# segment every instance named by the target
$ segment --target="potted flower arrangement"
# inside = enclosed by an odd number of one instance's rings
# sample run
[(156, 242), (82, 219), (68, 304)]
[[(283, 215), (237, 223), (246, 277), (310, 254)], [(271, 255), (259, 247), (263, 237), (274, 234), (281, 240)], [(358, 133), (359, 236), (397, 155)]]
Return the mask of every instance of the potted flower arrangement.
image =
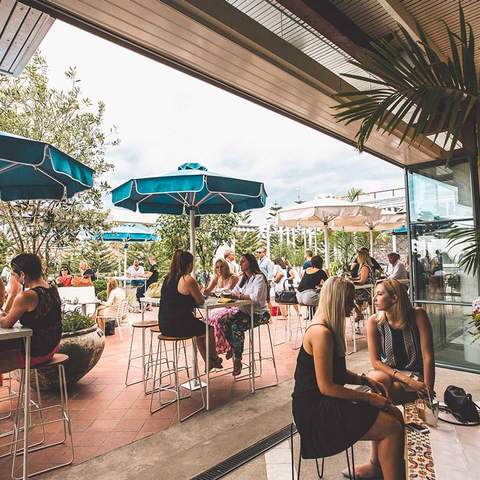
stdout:
[[(65, 370), (67, 382), (69, 384), (75, 383), (90, 371), (98, 362), (103, 352), (105, 344), (104, 334), (91, 317), (83, 315), (77, 308), (71, 311), (63, 312), (62, 326), (63, 330), (62, 338), (60, 342), (59, 353), (63, 353), (69, 355), (69, 360), (65, 365)], [(58, 388), (58, 376), (55, 371), (47, 371), (39, 374), (40, 388), (43, 390)]]

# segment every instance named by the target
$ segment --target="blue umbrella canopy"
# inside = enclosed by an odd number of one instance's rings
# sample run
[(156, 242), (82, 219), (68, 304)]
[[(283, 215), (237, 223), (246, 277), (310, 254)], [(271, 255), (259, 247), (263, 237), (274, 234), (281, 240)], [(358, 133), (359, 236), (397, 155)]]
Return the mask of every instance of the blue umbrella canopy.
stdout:
[(110, 231), (106, 231), (99, 235), (99, 239), (105, 241), (128, 242), (138, 242), (157, 241), (157, 236), (151, 230), (143, 225), (135, 224), (130, 225), (122, 225), (117, 227), (113, 227)]
[(265, 206), (267, 196), (263, 183), (224, 176), (211, 172), (198, 163), (186, 163), (179, 166), (177, 171), (157, 177), (132, 179), (112, 190), (112, 200), (114, 205), (143, 213), (180, 214), (193, 211), (196, 215), (207, 214), (217, 214), (236, 213)]
[(0, 132), (0, 200), (5, 201), (23, 200), (60, 199), (70, 198), (77, 193), (92, 188), (94, 170), (81, 163), (54, 147), (46, 143), (3, 132)]

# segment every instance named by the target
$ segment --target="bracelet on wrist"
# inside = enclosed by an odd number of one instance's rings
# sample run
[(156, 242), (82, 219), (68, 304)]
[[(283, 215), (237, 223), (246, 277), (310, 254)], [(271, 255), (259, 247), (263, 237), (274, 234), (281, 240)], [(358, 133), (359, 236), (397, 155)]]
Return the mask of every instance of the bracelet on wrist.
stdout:
[(396, 375), (398, 372), (398, 370), (394, 369), (392, 374), (391, 376), (392, 380), (395, 380)]
[(362, 373), (360, 376), (360, 384), (364, 386), (367, 386), (368, 384), (368, 379), (365, 373)]

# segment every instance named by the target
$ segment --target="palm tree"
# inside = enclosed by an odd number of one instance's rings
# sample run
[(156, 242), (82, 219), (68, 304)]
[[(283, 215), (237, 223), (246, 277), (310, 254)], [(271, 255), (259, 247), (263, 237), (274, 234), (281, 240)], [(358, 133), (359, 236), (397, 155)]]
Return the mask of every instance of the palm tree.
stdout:
[[(463, 10), (459, 7), (460, 35), (445, 26), (451, 52), (445, 61), (429, 46), (428, 37), (417, 24), (420, 41), (416, 41), (403, 27), (399, 26), (399, 31), (393, 33), (391, 39), (382, 39), (371, 44), (370, 50), (363, 50), (357, 61), (350, 62), (365, 71), (366, 75), (344, 75), (351, 78), (367, 82), (374, 87), (364, 91), (356, 90), (337, 94), (336, 120), (347, 124), (360, 121), (360, 126), (356, 136), (358, 147), (361, 151), (374, 129), (390, 135), (404, 126), (399, 143), (407, 141), (413, 143), (421, 137), (435, 133), (435, 142), (441, 132), (445, 135), (443, 146), (450, 159), (460, 142), (473, 165), (479, 165), (480, 121), (480, 81), (475, 62), (475, 41), (471, 25), (466, 22)], [(461, 264), (469, 267), (473, 273), (480, 273), (480, 230), (475, 229), (454, 229), (452, 241), (468, 243), (474, 241), (473, 245), (465, 251)]]
[(360, 195), (362, 194), (362, 189), (360, 188), (352, 187), (352, 188), (348, 190), (346, 196), (349, 201), (354, 202), (358, 200)]

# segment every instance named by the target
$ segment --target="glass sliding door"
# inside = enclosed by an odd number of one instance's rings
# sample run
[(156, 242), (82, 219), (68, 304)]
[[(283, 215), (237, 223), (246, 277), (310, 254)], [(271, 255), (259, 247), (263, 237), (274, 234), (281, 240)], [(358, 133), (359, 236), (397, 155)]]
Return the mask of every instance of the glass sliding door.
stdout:
[(478, 202), (472, 187), (472, 171), (468, 162), (447, 165), (443, 164), (407, 171), (407, 184), (410, 224), (411, 258), (411, 270), (413, 274), (413, 293), (415, 304), (424, 307), (428, 313), (434, 330), (435, 353), (437, 363), (455, 368), (480, 371), (480, 342), (474, 344), (469, 325), (472, 301), (479, 295), (478, 278), (467, 274), (459, 265), (464, 249), (449, 245), (449, 233), (456, 227), (473, 227), (475, 214), (474, 201)]

